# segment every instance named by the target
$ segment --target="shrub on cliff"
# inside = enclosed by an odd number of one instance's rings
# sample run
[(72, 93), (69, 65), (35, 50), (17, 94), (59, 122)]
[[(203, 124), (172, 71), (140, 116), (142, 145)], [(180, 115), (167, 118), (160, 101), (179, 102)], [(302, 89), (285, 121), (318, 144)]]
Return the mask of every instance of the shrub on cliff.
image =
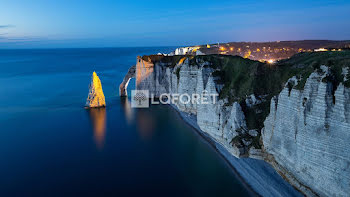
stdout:
[[(321, 71), (319, 66), (324, 65), (329, 66), (333, 75), (326, 78), (324, 82), (329, 82), (333, 84), (334, 88), (340, 83), (344, 83), (345, 87), (350, 87), (350, 73), (347, 74), (347, 80), (344, 82), (343, 68), (347, 67), (350, 72), (350, 51), (332, 51), (330, 52), (322, 52), (300, 53), (295, 55), (288, 59), (282, 60), (276, 63), (272, 64), (255, 61), (237, 56), (217, 55), (191, 56), (168, 56), (158, 55), (144, 56), (143, 59), (155, 63), (160, 62), (165, 64), (170, 67), (174, 67), (179, 61), (185, 57), (189, 59), (190, 66), (197, 66), (204, 62), (208, 62), (210, 67), (214, 70), (213, 75), (216, 79), (216, 83), (221, 83), (223, 87), (219, 94), (221, 99), (228, 99), (228, 106), (234, 102), (239, 102), (245, 114), (247, 125), (249, 129), (261, 129), (263, 126), (263, 122), (269, 113), (271, 97), (278, 95), (281, 92), (288, 80), (294, 76), (299, 80), (297, 85), (289, 84), (290, 91), (292, 88), (303, 90), (306, 81), (310, 74), (316, 70)], [(264, 101), (253, 106), (246, 106), (245, 99), (252, 94), (259, 97)], [(175, 72), (178, 78), (180, 78), (179, 67)]]
[[(350, 80), (343, 81), (344, 77), (342, 73), (343, 68), (347, 66), (350, 72), (350, 51), (340, 51), (342, 52), (302, 53), (298, 54), (288, 59), (272, 64), (264, 63), (247, 59), (237, 56), (214, 55), (202, 56), (197, 56), (191, 60), (192, 64), (203, 61), (210, 62), (211, 66), (214, 70), (213, 75), (218, 78), (217, 83), (223, 84), (224, 86), (220, 93), (220, 99), (228, 98), (228, 106), (233, 102), (239, 102), (241, 105), (246, 117), (247, 125), (249, 129), (261, 129), (263, 126), (263, 122), (269, 113), (270, 105), (270, 101), (272, 97), (278, 95), (282, 90), (289, 79), (295, 76), (299, 79), (299, 83), (295, 87), (294, 84), (289, 87), (301, 90), (303, 89), (307, 79), (312, 72), (319, 69), (321, 65), (325, 65), (329, 66), (333, 75), (326, 78), (327, 82), (332, 83), (335, 89), (341, 81), (346, 87), (350, 87)], [(263, 102), (252, 107), (246, 106), (245, 99), (252, 94), (263, 97)], [(350, 79), (350, 73), (346, 79)], [(200, 60), (195, 60), (199, 58)]]

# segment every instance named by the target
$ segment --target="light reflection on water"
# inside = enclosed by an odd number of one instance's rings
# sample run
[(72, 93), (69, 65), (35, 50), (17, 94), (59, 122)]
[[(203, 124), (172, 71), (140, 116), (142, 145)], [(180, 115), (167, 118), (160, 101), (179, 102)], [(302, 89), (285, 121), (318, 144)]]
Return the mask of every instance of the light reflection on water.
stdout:
[(150, 140), (152, 137), (154, 133), (155, 127), (155, 123), (156, 121), (154, 117), (150, 111), (148, 110), (143, 109), (139, 109), (137, 112), (137, 121), (138, 129), (140, 137), (144, 140)]
[(133, 123), (134, 119), (133, 116), (134, 118), (134, 110), (135, 109), (131, 108), (131, 104), (127, 97), (120, 97), (120, 103), (125, 115), (126, 120), (128, 125), (131, 125)]
[(96, 144), (97, 149), (101, 150), (102, 148), (103, 150), (105, 140), (106, 132), (106, 108), (93, 108), (89, 109), (89, 112), (92, 125), (94, 134), (94, 140)]
[(139, 109), (133, 108), (131, 107), (131, 103), (127, 97), (120, 97), (120, 102), (124, 112), (126, 120), (129, 125), (132, 125), (136, 119), (139, 135), (143, 140), (149, 140), (152, 138), (155, 128), (155, 123), (156, 121), (153, 114), (152, 113), (149, 109)]
[[(0, 97), (0, 159), (0, 196), (88, 196), (202, 196), (247, 196), (246, 190), (214, 150), (196, 135), (169, 106), (154, 105), (147, 109), (135, 109), (130, 107), (130, 100), (125, 100), (119, 105), (116, 86), (117, 81), (122, 80), (130, 65), (135, 64), (135, 56), (143, 54), (169, 53), (175, 49), (143, 48), (77, 49), (43, 50), (2, 50), (0, 54), (0, 65), (3, 71), (0, 76), (1, 89), (4, 96)], [(92, 71), (96, 69), (95, 65), (99, 65), (96, 71), (100, 72), (107, 104), (107, 108), (85, 110), (82, 106), (85, 102)], [(21, 60), (33, 58), (36, 60), (1, 63), (6, 57)], [(134, 89), (131, 82), (129, 90)]]

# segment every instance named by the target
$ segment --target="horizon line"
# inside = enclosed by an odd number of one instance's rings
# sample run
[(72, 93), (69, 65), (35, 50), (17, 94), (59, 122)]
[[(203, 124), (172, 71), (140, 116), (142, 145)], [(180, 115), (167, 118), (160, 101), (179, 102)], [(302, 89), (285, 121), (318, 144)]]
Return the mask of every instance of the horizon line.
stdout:
[(145, 46), (139, 45), (141, 46), (103, 46), (83, 47), (73, 47), (75, 46), (69, 47), (65, 46), (61, 47), (14, 47), (7, 47), (1, 48), (0, 46), (0, 50), (25, 50), (44, 49), (93, 49), (114, 48), (139, 48), (143, 47), (147, 48), (166, 47), (183, 47), (200, 46), (209, 44), (210, 45), (220, 43), (263, 43), (284, 42), (290, 42), (311, 41), (327, 41), (346, 42), (350, 42), (350, 39), (346, 40), (342, 39), (343, 40), (329, 39), (303, 39), (299, 40), (284, 40), (264, 41), (237, 41), (219, 42), (202, 44), (186, 45), (163, 45)]

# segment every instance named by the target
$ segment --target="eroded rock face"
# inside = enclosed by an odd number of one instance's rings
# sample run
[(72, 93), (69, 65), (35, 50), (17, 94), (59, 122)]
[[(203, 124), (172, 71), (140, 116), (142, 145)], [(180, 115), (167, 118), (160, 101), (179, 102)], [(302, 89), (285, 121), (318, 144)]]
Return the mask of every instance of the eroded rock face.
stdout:
[(172, 76), (173, 68), (168, 68), (169, 65), (165, 63), (161, 63), (161, 62), (154, 64), (150, 62), (144, 60), (140, 57), (138, 57), (136, 67), (136, 89), (141, 90), (149, 90), (149, 94), (150, 96), (159, 97), (161, 94), (166, 93), (171, 93), (172, 91), (172, 85), (174, 82)]
[[(264, 127), (262, 131), (262, 137), (263, 149), (251, 146), (252, 142), (245, 136), (259, 137), (259, 130), (248, 130), (244, 114), (239, 103), (235, 102), (230, 104), (225, 100), (217, 100), (215, 104), (191, 104), (175, 103), (176, 107), (181, 111), (196, 115), (197, 123), (201, 130), (209, 134), (215, 141), (219, 143), (235, 157), (248, 157), (266, 160), (271, 163), (287, 180), (308, 196), (318, 195), (323, 196), (349, 196), (350, 186), (350, 89), (341, 84), (334, 90), (332, 83), (322, 82), (329, 72), (327, 67), (321, 66), (322, 72), (315, 72), (310, 75), (302, 91), (287, 86), (287, 84), (298, 85), (297, 77), (292, 77), (278, 96), (271, 100), (270, 113), (264, 123)], [(204, 91), (208, 93), (219, 93), (221, 88), (212, 75), (213, 69), (209, 68), (210, 62), (202, 62), (192, 66), (187, 59), (181, 60), (174, 66), (159, 62), (154, 64), (143, 60), (139, 58), (136, 67), (137, 89), (146, 89), (150, 91), (150, 95), (157, 97), (164, 93), (190, 94), (194, 93), (200, 94)], [(244, 100), (248, 107), (258, 104), (264, 100), (263, 95), (256, 96), (250, 95)], [(235, 139), (242, 140), (240, 144), (235, 143)]]
[[(241, 107), (236, 101), (231, 105), (225, 105), (226, 102), (223, 100), (217, 100), (214, 102), (212, 97), (209, 97), (209, 104), (199, 104), (197, 108), (197, 123), (202, 131), (206, 132), (212, 136), (215, 140), (221, 144), (232, 154), (237, 157), (246, 156), (245, 147), (240, 147), (233, 143), (234, 138), (239, 135), (238, 130), (243, 128), (246, 129), (245, 117)], [(205, 88), (206, 93), (211, 94), (218, 94), (214, 81), (212, 76), (210, 76), (207, 81)]]
[[(204, 90), (208, 94), (218, 94), (219, 86), (215, 83), (211, 74), (213, 71), (209, 66), (208, 68), (209, 62), (202, 62), (197, 65), (190, 65), (188, 59), (180, 60), (178, 64), (174, 67), (169, 67), (169, 65), (160, 62), (154, 65), (153, 63), (145, 61), (139, 58), (136, 67), (137, 84), (136, 85), (137, 89), (149, 90), (151, 95), (158, 98), (162, 93), (179, 94), (186, 94), (190, 95), (195, 94), (202, 94)], [(225, 101), (219, 101), (217, 97), (215, 105), (211, 97), (209, 97), (208, 104), (187, 103), (177, 102), (174, 104), (180, 111), (197, 115), (197, 122), (202, 131), (206, 132), (212, 136), (217, 141), (227, 148), (231, 153), (237, 157), (246, 156), (247, 151), (245, 148), (236, 146), (231, 142), (238, 134), (235, 129), (246, 128), (245, 119), (244, 114), (239, 104), (235, 103), (230, 106), (225, 106)]]
[(90, 85), (89, 86), (89, 92), (88, 97), (86, 102), (85, 107), (89, 108), (100, 107), (104, 107), (106, 106), (104, 93), (103, 92), (102, 85), (100, 80), (95, 71), (93, 73)]
[(314, 72), (310, 75), (306, 83), (303, 91), (292, 89), (289, 94), (288, 88), (284, 88), (277, 98), (272, 99), (270, 107), (270, 113), (265, 121), (262, 136), (265, 151), (273, 155), (275, 161), (285, 169), (282, 173), (291, 174), (301, 185), (301, 189), (305, 189), (302, 185), (312, 189), (313, 192), (321, 196), (350, 196), (350, 153), (349, 149), (350, 141), (350, 89), (341, 84), (337, 88), (333, 97), (332, 93), (333, 87), (331, 83), (322, 82), (328, 73), (327, 67), (322, 66), (323, 73)]
[(136, 70), (136, 66), (133, 66), (129, 68), (128, 72), (125, 76), (122, 82), (119, 87), (119, 95), (122, 97), (126, 97), (127, 95), (127, 89), (130, 79), (134, 78), (135, 76)]

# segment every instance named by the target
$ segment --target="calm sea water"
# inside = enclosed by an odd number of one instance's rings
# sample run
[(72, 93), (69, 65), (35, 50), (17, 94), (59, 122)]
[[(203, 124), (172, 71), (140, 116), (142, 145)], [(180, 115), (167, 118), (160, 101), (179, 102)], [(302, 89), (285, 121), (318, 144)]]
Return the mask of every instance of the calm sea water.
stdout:
[[(183, 122), (177, 113), (168, 106), (153, 106), (148, 109), (136, 110), (130, 108), (129, 101), (118, 97), (118, 87), (129, 67), (135, 63), (137, 55), (152, 54), (160, 52), (170, 52), (173, 48), (158, 48), (69, 49), (31, 50), (0, 50), (0, 196), (157, 196), (249, 196), (248, 192), (241, 182), (219, 155), (189, 126)], [(107, 104), (107, 109), (86, 110), (83, 108), (88, 92), (88, 86), (93, 71), (97, 72), (102, 82)]]

